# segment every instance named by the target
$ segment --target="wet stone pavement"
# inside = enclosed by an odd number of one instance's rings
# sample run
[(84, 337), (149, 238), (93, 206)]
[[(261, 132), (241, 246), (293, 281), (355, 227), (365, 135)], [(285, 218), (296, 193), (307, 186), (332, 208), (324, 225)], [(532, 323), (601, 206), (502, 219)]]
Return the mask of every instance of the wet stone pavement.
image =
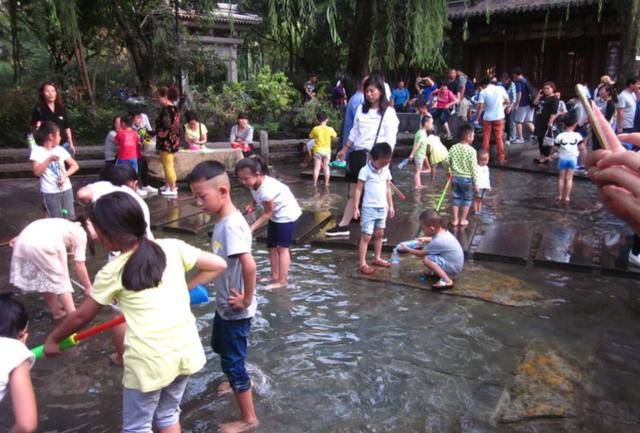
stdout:
[[(470, 258), (452, 293), (433, 293), (420, 278), (420, 263), (403, 255), (399, 276), (381, 272), (370, 279), (361, 278), (356, 271), (355, 251), (342, 245), (334, 247), (305, 235), (292, 249), (291, 287), (269, 293), (258, 288), (259, 310), (252, 326), (248, 365), (254, 384), (256, 408), (263, 432), (424, 432), (429, 433), (546, 432), (640, 432), (640, 286), (632, 273), (621, 278), (615, 264), (620, 262), (628, 237), (623, 224), (598, 206), (592, 185), (577, 179), (571, 209), (558, 208), (552, 201), (557, 180), (553, 176), (492, 169), (493, 186), (468, 242)], [(99, 335), (55, 359), (39, 360), (32, 370), (42, 432), (114, 432), (120, 428), (121, 371), (107, 361), (112, 349), (109, 335)], [(209, 361), (191, 380), (181, 407), (184, 432), (211, 432), (218, 424), (238, 417), (234, 401), (215, 396), (222, 376), (218, 358), (208, 346), (215, 305), (210, 303), (193, 307)], [(4, 180), (0, 182), (0, 241), (6, 242), (31, 220), (42, 216), (35, 180)], [(420, 211), (435, 204), (445, 180), (442, 172), (433, 186), (425, 175), (425, 190), (411, 192), (411, 172), (395, 170), (395, 180), (408, 199), (396, 203), (403, 234), (415, 232)], [(345, 200), (346, 183), (334, 181), (327, 192), (315, 192), (308, 180), (299, 179), (297, 167), (277, 167), (305, 210), (340, 212)], [(207, 231), (215, 221), (185, 214), (185, 220), (175, 218), (175, 207), (190, 206), (186, 194), (182, 204), (153, 199), (154, 214), (183, 231), (176, 233), (155, 229), (157, 237), (178, 237), (202, 248), (208, 248)], [(38, 295), (18, 295), (32, 316), (29, 346), (40, 344), (53, 326)], [(505, 235), (495, 228), (518, 224), (507, 245), (499, 242), (490, 251), (506, 254), (510, 248), (517, 253), (517, 262), (488, 260), (480, 254), (489, 242), (486, 234)], [(254, 247), (260, 278), (268, 275), (268, 258), (264, 243), (257, 241)], [(9, 398), (0, 404), (0, 431), (6, 431), (11, 422)], [(7, 288), (10, 248), (1, 245), (2, 287)], [(247, 202), (249, 194), (236, 186), (231, 193), (239, 206)], [(101, 252), (88, 265), (92, 276), (105, 261)], [(331, 227), (320, 213), (308, 223)], [(76, 187), (91, 178), (76, 178)], [(110, 318), (106, 310), (98, 320)]]

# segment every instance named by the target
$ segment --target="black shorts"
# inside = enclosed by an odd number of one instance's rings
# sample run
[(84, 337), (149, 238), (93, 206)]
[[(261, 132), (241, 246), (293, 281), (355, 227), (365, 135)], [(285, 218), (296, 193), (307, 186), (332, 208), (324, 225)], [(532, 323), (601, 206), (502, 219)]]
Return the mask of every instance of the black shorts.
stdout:
[(269, 220), (267, 230), (267, 248), (277, 248), (275, 247), (289, 248), (292, 243), (297, 223), (298, 221), (278, 223)]
[(367, 162), (368, 152), (365, 148), (361, 150), (353, 151), (347, 155), (347, 167), (346, 174), (345, 178), (347, 182), (352, 183), (358, 183), (358, 175), (361, 168), (365, 166)]

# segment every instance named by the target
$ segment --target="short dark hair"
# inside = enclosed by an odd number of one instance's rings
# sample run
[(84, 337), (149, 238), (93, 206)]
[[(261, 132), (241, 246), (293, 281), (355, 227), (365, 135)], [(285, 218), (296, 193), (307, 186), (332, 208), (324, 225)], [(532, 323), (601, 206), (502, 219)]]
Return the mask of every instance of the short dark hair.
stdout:
[(187, 183), (191, 184), (196, 182), (207, 181), (221, 175), (222, 174), (226, 173), (226, 168), (221, 162), (210, 160), (198, 163), (192, 170), (189, 174), (186, 179)]
[(316, 118), (318, 122), (323, 122), (327, 120), (328, 120), (328, 116), (324, 111), (320, 111), (319, 113), (318, 111)]
[(51, 121), (44, 121), (40, 127), (34, 134), (34, 138), (37, 144), (42, 146), (47, 139), (50, 134), (54, 134), (60, 130), (59, 126), (55, 123)]
[(442, 228), (445, 227), (445, 222), (444, 218), (439, 215), (436, 211), (431, 209), (427, 209), (421, 213), (420, 218), (421, 223), (428, 226), (433, 226)]
[(448, 87), (448, 83), (446, 81), (442, 81), (438, 84), (438, 88), (443, 87)]
[(521, 75), (523, 72), (521, 67), (514, 67), (512, 70), (512, 74), (515, 75)]
[(198, 121), (198, 113), (193, 110), (187, 110), (185, 114), (186, 121), (189, 122), (193, 120)]
[(123, 124), (129, 126), (133, 125), (132, 124), (132, 118), (128, 114), (126, 115), (121, 116), (121, 125)]
[(428, 121), (433, 119), (431, 115), (429, 114), (425, 114), (427, 115), (422, 116), (421, 121), (421, 126), (425, 126), (423, 125)]
[(486, 76), (481, 78), (479, 84), (481, 87), (485, 87), (489, 85), (490, 84), (492, 80), (490, 77)]
[(248, 157), (240, 160), (236, 165), (233, 172), (237, 175), (239, 171), (246, 168), (250, 170), (252, 174), (256, 174), (261, 173), (267, 176), (269, 172), (268, 167), (259, 157)]
[(249, 120), (249, 116), (248, 113), (244, 112), (240, 112), (237, 117), (237, 119), (245, 119)]
[(11, 294), (8, 293), (0, 295), (0, 337), (4, 337), (16, 339), (20, 333), (26, 329), (28, 322), (28, 315), (24, 306), (22, 303), (16, 300), (12, 299)]
[(392, 156), (393, 150), (389, 144), (384, 142), (380, 142), (375, 144), (370, 151), (370, 155), (372, 160), (377, 160), (383, 158), (388, 158)]
[(461, 125), (460, 125), (458, 129), (457, 136), (458, 134), (458, 139), (461, 140), (467, 137), (469, 134), (474, 132), (474, 128), (471, 124), (465, 123)]
[(577, 113), (574, 108), (566, 113), (561, 117), (561, 121), (564, 126), (568, 127), (576, 125), (578, 121), (578, 117)]
[(639, 78), (637, 77), (631, 77), (626, 80), (626, 87), (628, 87), (635, 84), (639, 81)]
[(116, 186), (122, 186), (126, 184), (131, 181), (137, 180), (137, 174), (131, 165), (126, 164), (124, 165), (111, 165), (106, 167), (101, 171), (99, 176), (99, 180), (103, 181), (107, 181)]

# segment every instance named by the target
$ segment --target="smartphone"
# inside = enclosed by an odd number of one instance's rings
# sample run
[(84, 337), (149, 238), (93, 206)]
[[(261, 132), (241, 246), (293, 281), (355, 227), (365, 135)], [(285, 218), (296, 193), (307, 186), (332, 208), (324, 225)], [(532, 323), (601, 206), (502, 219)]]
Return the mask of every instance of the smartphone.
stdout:
[(586, 87), (580, 84), (576, 84), (575, 89), (578, 97), (587, 115), (590, 124), (593, 130), (596, 137), (598, 148), (608, 150), (609, 148), (606, 142), (604, 134), (600, 126), (596, 121), (594, 112), (590, 100), (589, 100)]

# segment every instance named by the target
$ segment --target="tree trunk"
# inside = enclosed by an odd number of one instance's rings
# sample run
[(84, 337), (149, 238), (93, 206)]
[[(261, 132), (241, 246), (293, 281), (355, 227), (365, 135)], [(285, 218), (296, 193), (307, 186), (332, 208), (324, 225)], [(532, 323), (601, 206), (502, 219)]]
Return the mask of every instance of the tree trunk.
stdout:
[(14, 86), (17, 87), (21, 78), (21, 67), (20, 63), (21, 59), (20, 47), (18, 31), (18, 14), (19, 2), (16, 0), (10, 0), (8, 3), (11, 36), (12, 48), (12, 61), (14, 80)]
[(91, 83), (89, 77), (85, 59), (84, 54), (84, 49), (79, 35), (74, 44), (74, 52), (78, 65), (80, 76), (83, 86), (85, 90), (85, 94), (87, 95), (92, 106), (95, 106), (95, 99)]
[(352, 78), (359, 81), (368, 73), (371, 49), (375, 30), (377, 25), (378, 17), (378, 0), (356, 0), (355, 17), (349, 47), (349, 56), (347, 70), (348, 75)]
[(621, 33), (621, 45), (619, 71), (619, 82), (623, 83), (628, 79), (636, 76), (636, 57), (638, 46), (638, 33), (640, 30), (640, 2), (629, 0), (621, 0), (616, 3), (621, 24), (620, 28), (624, 29)]

